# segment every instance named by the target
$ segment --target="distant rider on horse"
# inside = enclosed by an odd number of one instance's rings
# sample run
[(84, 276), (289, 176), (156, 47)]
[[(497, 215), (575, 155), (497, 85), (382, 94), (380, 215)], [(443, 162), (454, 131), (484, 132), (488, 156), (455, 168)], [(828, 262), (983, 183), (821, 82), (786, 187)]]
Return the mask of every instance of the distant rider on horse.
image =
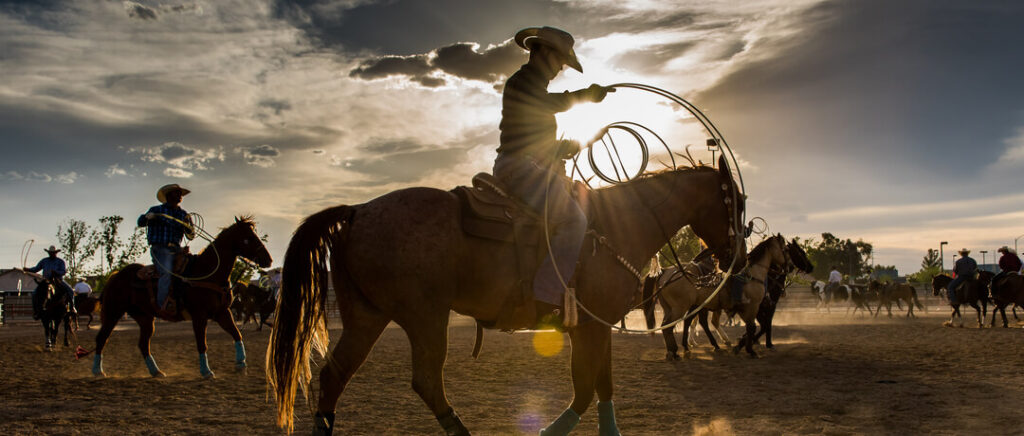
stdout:
[(998, 281), (1000, 279), (1011, 274), (1019, 274), (1022, 268), (1022, 262), (1013, 249), (1011, 249), (1007, 246), (1003, 246), (996, 251), (1002, 254), (998, 262), (1001, 271), (993, 278), (992, 283), (994, 286)]
[(538, 325), (561, 324), (559, 319), (564, 297), (564, 289), (558, 271), (567, 284), (571, 283), (587, 227), (586, 215), (571, 194), (572, 180), (564, 174), (565, 161), (580, 151), (580, 145), (578, 141), (556, 139), (556, 113), (566, 111), (579, 102), (601, 102), (611, 89), (594, 84), (587, 88), (571, 92), (550, 93), (546, 90), (550, 82), (566, 65), (582, 73), (582, 68), (573, 49), (574, 39), (569, 33), (553, 27), (533, 27), (520, 30), (514, 37), (516, 44), (530, 52), (529, 61), (506, 81), (503, 94), (500, 142), (493, 172), (509, 191), (539, 213), (543, 213), (547, 204), (552, 257), (547, 257), (536, 274), (533, 285)]
[(828, 283), (824, 290), (824, 296), (827, 301), (831, 300), (832, 296), (841, 284), (842, 278), (842, 274), (838, 270), (837, 266), (833, 265), (830, 273), (828, 279)]
[(172, 275), (176, 255), (182, 252), (180, 244), (183, 236), (187, 235), (191, 240), (194, 236), (191, 219), (185, 210), (179, 206), (183, 196), (191, 192), (175, 184), (169, 184), (160, 188), (157, 193), (157, 198), (162, 204), (151, 207), (147, 212), (139, 217), (137, 223), (139, 227), (147, 226), (147, 239), (150, 246), (151, 257), (160, 275), (158, 282), (158, 289), (156, 301), (156, 308), (159, 314), (166, 316), (166, 302), (172, 282)]
[[(52, 245), (46, 250), (49, 256), (39, 261), (35, 267), (27, 268), (24, 271), (36, 273), (42, 270), (42, 275), (45, 279), (50, 280), (53, 285), (67, 294), (67, 301), (71, 312), (76, 313), (74, 305), (74, 294), (72, 289), (68, 284), (64, 282), (63, 277), (66, 273), (66, 263), (60, 258), (56, 256), (61, 250)], [(42, 314), (44, 301), (44, 296), (34, 291), (32, 299), (33, 315), (33, 319), (40, 319)]]
[(959, 299), (956, 293), (957, 287), (965, 281), (974, 279), (978, 269), (976, 261), (969, 256), (970, 250), (963, 248), (958, 252), (962, 257), (956, 261), (953, 272), (956, 277), (948, 284), (948, 296), (951, 304), (958, 304)]

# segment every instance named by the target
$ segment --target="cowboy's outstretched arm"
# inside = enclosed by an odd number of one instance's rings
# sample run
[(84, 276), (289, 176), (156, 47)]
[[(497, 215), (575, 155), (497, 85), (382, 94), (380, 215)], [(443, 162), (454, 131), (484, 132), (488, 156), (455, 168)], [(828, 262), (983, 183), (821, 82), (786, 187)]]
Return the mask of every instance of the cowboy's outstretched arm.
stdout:
[(43, 267), (43, 262), (44, 261), (40, 260), (35, 267), (27, 268), (26, 267), (25, 271), (34, 273), (40, 271)]

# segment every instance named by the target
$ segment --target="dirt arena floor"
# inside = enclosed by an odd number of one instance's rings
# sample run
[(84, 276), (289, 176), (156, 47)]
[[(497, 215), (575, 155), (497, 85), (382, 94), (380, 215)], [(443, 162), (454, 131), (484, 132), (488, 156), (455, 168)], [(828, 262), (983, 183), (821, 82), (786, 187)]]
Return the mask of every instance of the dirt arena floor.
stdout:
[[(711, 351), (704, 341), (687, 360), (666, 363), (661, 336), (613, 334), (613, 358), (618, 422), (623, 434), (717, 435), (860, 434), (1021, 434), (1024, 430), (1024, 329), (943, 328), (941, 314), (934, 311), (916, 320), (820, 315), (808, 312), (781, 314), (776, 331), (776, 352), (760, 348), (761, 359)], [(218, 435), (283, 434), (274, 426), (272, 405), (266, 401), (263, 367), (268, 331), (255, 332), (251, 324), (242, 328), (251, 365), (246, 375), (233, 372), (233, 349), (229, 336), (211, 327), (209, 360), (218, 378), (201, 380), (190, 325), (159, 323), (153, 343), (154, 357), (168, 378), (150, 379), (136, 348), (137, 331), (130, 321), (113, 334), (105, 355), (106, 380), (90, 376), (91, 357), (75, 362), (71, 347), (45, 353), (41, 346), (41, 326), (26, 324), (0, 326), (0, 434), (214, 434)], [(534, 434), (566, 408), (571, 396), (567, 347), (558, 348), (560, 336), (487, 332), (481, 358), (471, 359), (474, 329), (466, 319), (454, 318), (446, 372), (449, 399), (474, 434)], [(351, 383), (338, 409), (337, 434), (440, 434), (440, 427), (410, 387), (410, 351), (402, 329), (388, 328), (365, 365)], [(584, 414), (575, 434), (589, 435), (597, 433), (596, 406)], [(297, 434), (309, 434), (311, 423), (303, 405), (296, 424)], [(78, 334), (79, 343), (91, 349), (95, 329)], [(738, 326), (726, 330), (738, 336)]]

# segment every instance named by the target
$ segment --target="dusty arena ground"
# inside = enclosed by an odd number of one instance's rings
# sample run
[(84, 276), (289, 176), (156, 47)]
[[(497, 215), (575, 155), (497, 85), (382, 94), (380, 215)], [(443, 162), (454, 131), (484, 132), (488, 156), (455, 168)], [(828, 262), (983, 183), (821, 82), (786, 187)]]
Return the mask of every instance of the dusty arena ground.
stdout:
[[(784, 313), (776, 330), (777, 352), (760, 349), (761, 359), (709, 351), (705, 341), (687, 361), (665, 362), (661, 336), (613, 334), (613, 360), (619, 425), (624, 434), (758, 434), (1020, 434), (1024, 426), (1024, 384), (1021, 380), (1024, 333), (1021, 329), (944, 328), (940, 314), (934, 310), (920, 319), (867, 319), (836, 314)], [(234, 374), (230, 337), (213, 327), (210, 332), (210, 360), (218, 379), (205, 381), (198, 376), (193, 338), (189, 325), (160, 323), (153, 341), (154, 356), (169, 378), (151, 379), (137, 351), (134, 322), (115, 332), (104, 356), (109, 379), (94, 379), (90, 374), (91, 358), (75, 362), (71, 347), (48, 353), (41, 350), (41, 328), (34, 324), (0, 326), (0, 434), (282, 434), (274, 425), (272, 405), (266, 401), (262, 366), (269, 331), (255, 332), (251, 324), (243, 329), (251, 365), (247, 374)], [(487, 332), (481, 358), (471, 359), (474, 329), (465, 319), (453, 320), (446, 373), (449, 399), (475, 434), (534, 434), (563, 410), (571, 396), (567, 348), (545, 358), (536, 351), (534, 335)], [(389, 328), (343, 397), (338, 412), (338, 434), (440, 434), (440, 428), (410, 386), (409, 344), (400, 328)], [(596, 411), (593, 407), (583, 418), (575, 434), (596, 434)], [(309, 434), (310, 418), (301, 408), (296, 427), (299, 434)], [(95, 329), (78, 333), (80, 343), (91, 349)]]

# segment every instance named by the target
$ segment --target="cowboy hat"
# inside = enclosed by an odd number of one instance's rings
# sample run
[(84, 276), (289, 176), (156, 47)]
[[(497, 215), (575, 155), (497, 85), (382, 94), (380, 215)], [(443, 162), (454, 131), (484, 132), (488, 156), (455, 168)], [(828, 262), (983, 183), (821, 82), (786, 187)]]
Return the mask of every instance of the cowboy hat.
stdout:
[(61, 251), (63, 250), (58, 249), (53, 245), (49, 246), (49, 248), (43, 250), (46, 252), (49, 253), (56, 253)]
[(959, 254), (966, 255), (970, 253), (970, 250), (965, 248), (963, 248), (958, 251)]
[(574, 41), (573, 37), (568, 33), (560, 29), (546, 26), (544, 27), (532, 27), (523, 29), (517, 32), (514, 38), (517, 45), (527, 50), (531, 50), (534, 43), (541, 43), (551, 48), (565, 57), (565, 64), (574, 69), (582, 73), (582, 67), (579, 62), (573, 49)]
[(1001, 252), (1013, 254), (1016, 254), (1016, 252), (1012, 249), (1007, 246), (1001, 246), (997, 251), (997, 252)]
[(181, 195), (184, 196), (192, 192), (187, 189), (181, 187), (177, 184), (169, 184), (160, 188), (157, 193), (157, 198), (161, 203), (165, 203), (167, 194), (176, 190), (181, 192)]

